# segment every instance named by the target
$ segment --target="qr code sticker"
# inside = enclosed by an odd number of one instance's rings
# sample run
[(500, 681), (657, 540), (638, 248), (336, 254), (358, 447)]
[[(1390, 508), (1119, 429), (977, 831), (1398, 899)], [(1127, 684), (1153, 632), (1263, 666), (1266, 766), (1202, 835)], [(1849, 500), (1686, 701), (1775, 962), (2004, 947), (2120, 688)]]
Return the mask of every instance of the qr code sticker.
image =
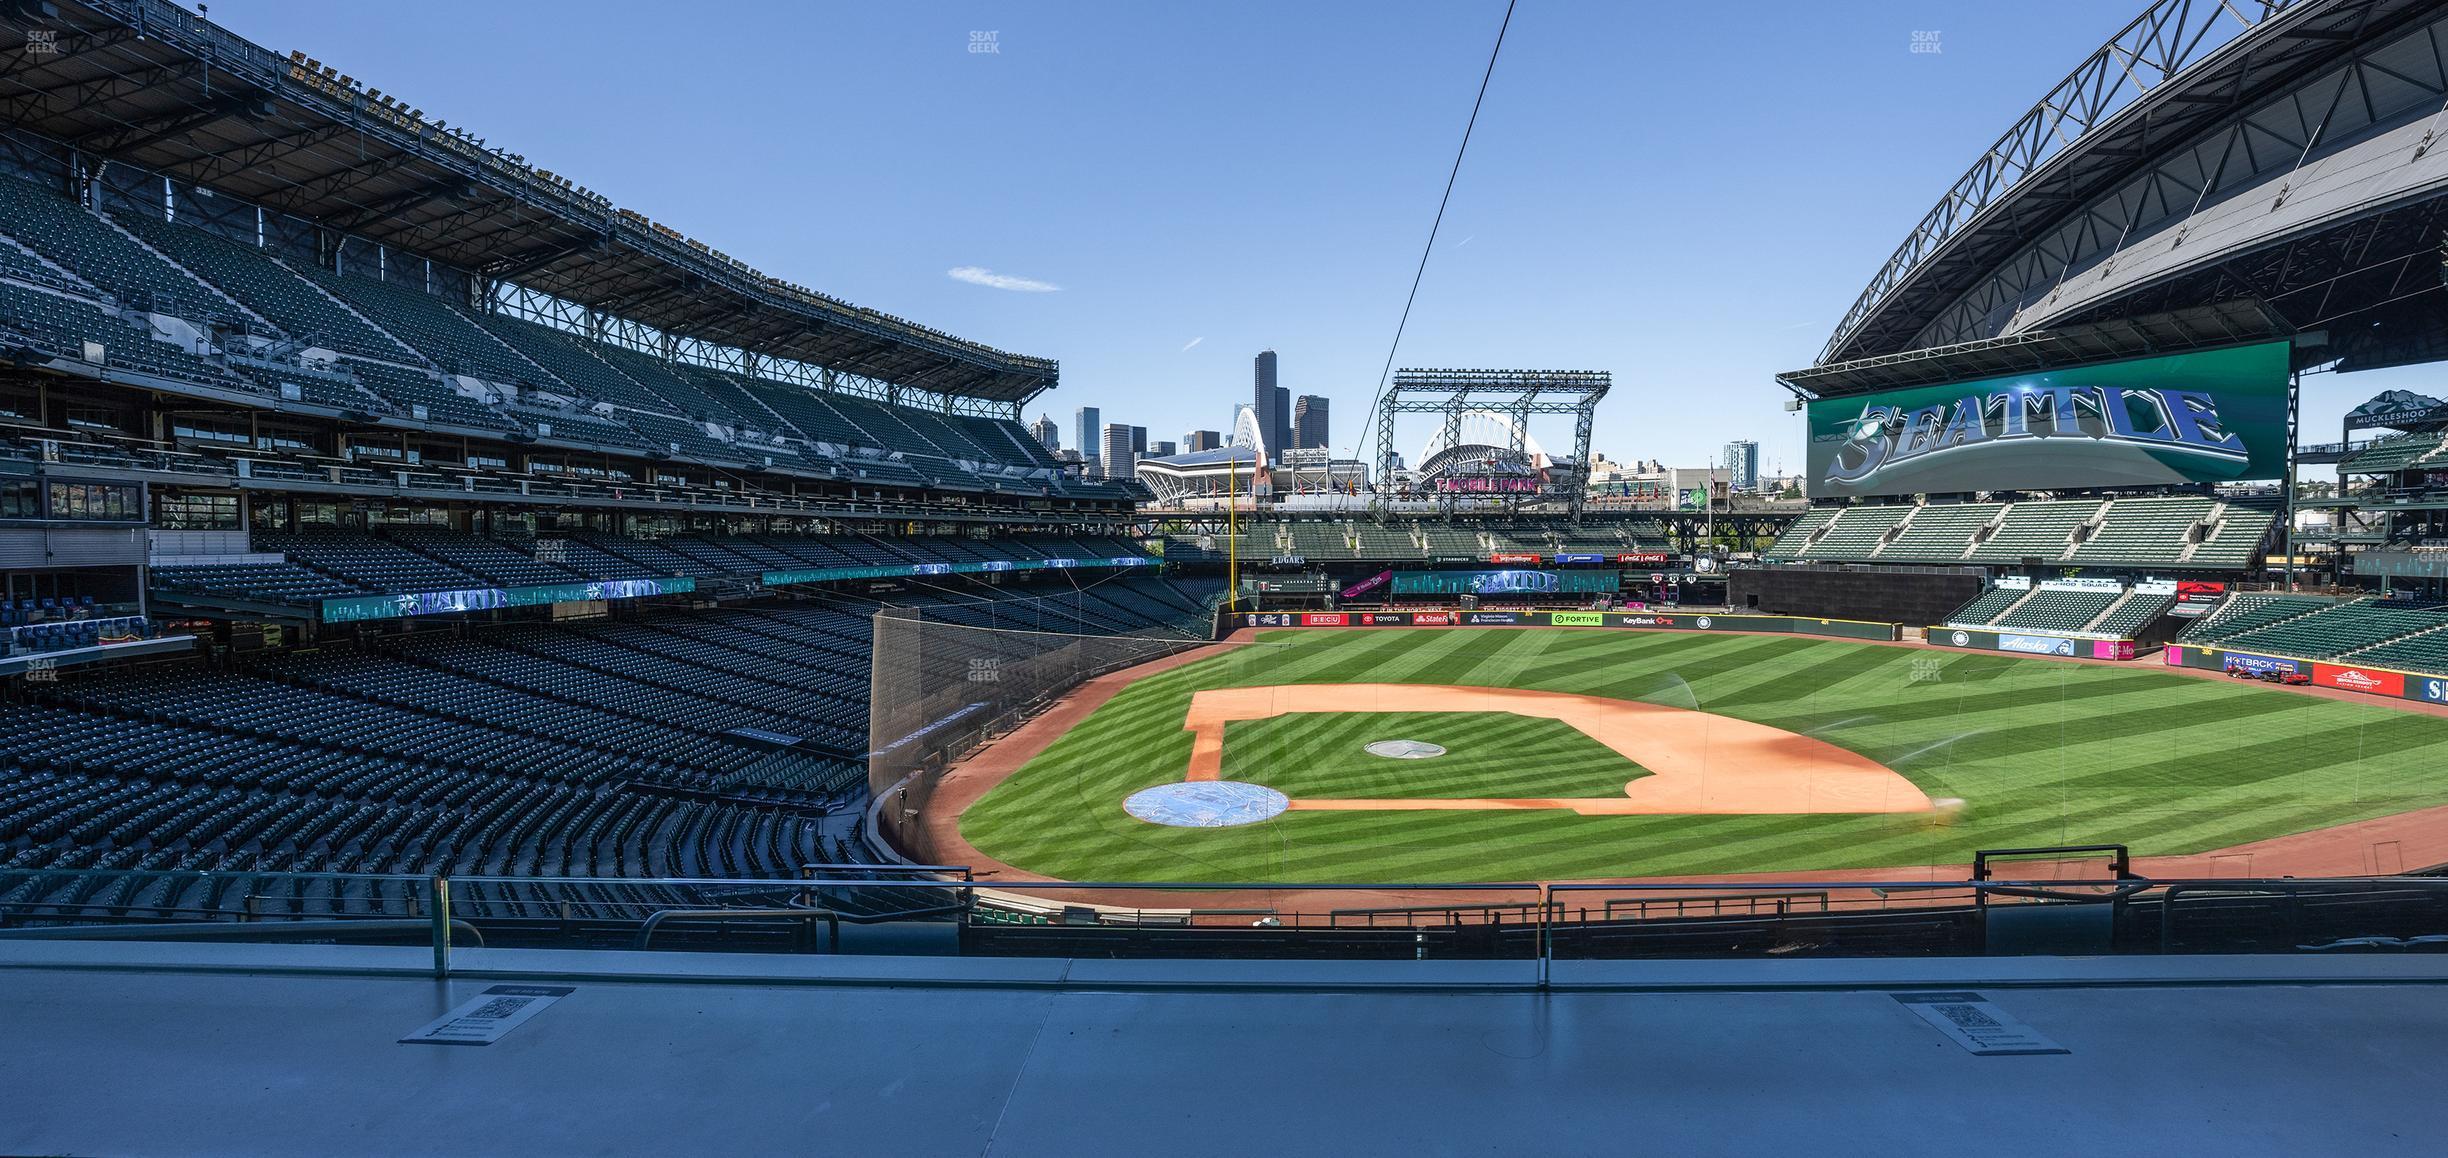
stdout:
[(535, 999), (524, 997), (501, 997), (490, 1001), (465, 1015), (463, 1019), (484, 1019), (489, 1020), (507, 1018)]
[(1935, 1007), (1940, 1013), (1957, 1026), (1966, 1029), (1994, 1029), (2000, 1027), (2000, 1023), (1973, 1005), (1963, 1004), (1943, 1004)]

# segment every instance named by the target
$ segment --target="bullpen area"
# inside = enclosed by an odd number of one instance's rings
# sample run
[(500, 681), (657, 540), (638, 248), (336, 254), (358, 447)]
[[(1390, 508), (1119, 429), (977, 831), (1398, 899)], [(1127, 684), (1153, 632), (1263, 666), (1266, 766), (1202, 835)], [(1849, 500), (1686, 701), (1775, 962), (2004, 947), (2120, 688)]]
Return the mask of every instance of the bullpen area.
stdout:
[(2285, 852), (2305, 840), (2347, 846), (2368, 872), (2414, 869), (2426, 846), (2405, 832), (2448, 832), (2448, 779), (2448, 722), (2435, 714), (2165, 670), (1789, 636), (1691, 632), (1446, 627), (1261, 631), (1191, 660), (1100, 679), (1093, 710), (1051, 713), (951, 773), (927, 825), (1009, 879), (1406, 882), (1603, 879), (1962, 865), (1979, 849), (2123, 842), (2144, 858), (2230, 854), (2236, 874), (2287, 871)]

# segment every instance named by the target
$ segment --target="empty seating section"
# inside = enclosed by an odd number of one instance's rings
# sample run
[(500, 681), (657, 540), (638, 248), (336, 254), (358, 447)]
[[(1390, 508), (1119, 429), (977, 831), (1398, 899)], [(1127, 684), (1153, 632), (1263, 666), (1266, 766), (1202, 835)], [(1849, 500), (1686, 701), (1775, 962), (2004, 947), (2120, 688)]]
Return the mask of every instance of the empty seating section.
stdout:
[(2187, 553), (2194, 527), (2209, 517), (2217, 503), (2207, 497), (2172, 497), (2168, 498), (2123, 498), (2110, 501), (2097, 531), (2074, 549), (2069, 558), (2077, 561), (2101, 563), (2166, 564), (2178, 562)]
[(1425, 553), (1406, 528), (1399, 526), (1385, 526), (1364, 522), (1356, 525), (1357, 557), (1365, 559), (1420, 560)]
[(73, 359), (82, 356), (85, 341), (101, 342), (105, 349), (105, 363), (113, 368), (235, 387), (242, 385), (209, 362), (153, 337), (86, 300), (0, 281), (0, 331), (16, 331), (38, 348)]
[(1801, 554), (1803, 558), (1847, 560), (1870, 558), (1883, 541), (1885, 535), (1915, 509), (1909, 505), (1851, 507), (1843, 510), (1817, 542), (1808, 545)]
[(2037, 590), (2030, 597), (1995, 621), (1999, 627), (2017, 627), (2062, 632), (2081, 631), (2121, 596), (2120, 592), (2104, 591)]
[(24, 180), (0, 176), (0, 231), (118, 298), (119, 304), (199, 321), (241, 319), (242, 312), (194, 278), (74, 202)]
[(312, 531), (296, 534), (256, 531), (252, 542), (258, 551), (279, 551), (293, 561), (372, 591), (390, 593), (469, 589), (490, 586), (481, 577), (400, 545), (371, 536), (328, 531)]
[(2215, 514), (2216, 521), (2210, 536), (2194, 547), (2186, 562), (2197, 568), (2248, 569), (2259, 566), (2264, 546), (2281, 517), (2274, 502), (2245, 503), (2230, 501)]
[(490, 540), (436, 528), (404, 527), (384, 529), (383, 536), (497, 586), (511, 587), (556, 584), (587, 578), (574, 570), (542, 561)]
[(518, 429), (516, 424), (496, 410), (445, 385), (428, 371), (361, 359), (344, 357), (333, 361), (334, 368), (346, 370), (368, 391), (392, 405), (397, 413), (430, 421), (483, 429), (510, 431)]
[(2218, 642), (2268, 626), (2327, 609), (2336, 604), (2332, 599), (2269, 593), (2239, 593), (2230, 596), (2211, 611), (2189, 624), (2179, 632), (2179, 642), (2189, 644), (2208, 644)]
[[(864, 787), (871, 605), (797, 601), (710, 610), (666, 610), (618, 621), (510, 625), (459, 638), (439, 631), (259, 659), (239, 671), (74, 672), (0, 712), (0, 868), (206, 868), (215, 876), (149, 882), (143, 905), (298, 916), (381, 911), (382, 895), (309, 884), (272, 895), (249, 874), (312, 871), (627, 877), (796, 877), (799, 865), (843, 858), (846, 842), (820, 834), (826, 813), (854, 815)], [(1221, 584), (1132, 574), (1062, 590), (912, 597), (930, 618), (1200, 638)], [(684, 887), (641, 881), (553, 894), (587, 914), (631, 917), (705, 902)], [(0, 902), (63, 904), (42, 878), (0, 877)], [(472, 914), (515, 902), (518, 892), (476, 890), (460, 899)], [(1113, 546), (1065, 538), (1076, 551)]]
[(1989, 590), (1949, 615), (1948, 622), (1958, 624), (1988, 624), (2029, 593), (2029, 588), (2011, 588), (1997, 587)]
[(322, 598), (348, 596), (364, 593), (360, 586), (296, 564), (285, 563), (245, 563), (154, 567), (149, 578), (156, 592), (208, 595), (227, 599), (285, 604), (306, 604)]
[(1800, 558), (1813, 536), (1835, 519), (1842, 509), (1834, 507), (1812, 507), (1793, 523), (1764, 554), (1765, 559), (1773, 561)]
[(2416, 633), (2448, 627), (2448, 618), (2437, 607), (2393, 605), (2370, 600), (2356, 600), (2222, 638), (2218, 643), (2222, 648), (2318, 659), (2336, 658)]
[(484, 315), (477, 319), (487, 331), (551, 373), (580, 397), (634, 409), (676, 413), (676, 409), (588, 350), (592, 344), (533, 323), (497, 315)]
[(2129, 638), (2164, 614), (2175, 604), (2175, 596), (2167, 594), (2154, 594), (2132, 591), (2112, 607), (2089, 628), (2092, 633)]
[(2343, 658), (2377, 666), (2421, 672), (2448, 675), (2448, 632), (2431, 630), (2371, 646), (2351, 653)]
[(411, 360), (414, 355), (261, 249), (186, 226), (136, 214), (119, 214), (115, 219), (191, 271), (243, 303), (302, 345), (390, 360)]
[(2056, 560), (2065, 557), (2075, 530), (2096, 516), (2102, 504), (2099, 500), (2015, 502), (2007, 511), (1995, 532), (1972, 548), (1963, 558), (1973, 561), (2014, 563), (2026, 558)]
[(391, 284), (356, 275), (335, 275), (315, 268), (309, 275), (321, 286), (356, 306), (445, 372), (472, 376), (499, 383), (544, 383), (548, 380), (541, 370), (489, 334), (439, 296), (413, 286)]
[(2340, 470), (2349, 473), (2392, 473), (2434, 460), (2448, 442), (2448, 434), (2432, 431), (2380, 439), (2348, 455), (2340, 464)]
[(1960, 559), (1968, 548), (1977, 530), (1991, 522), (2005, 506), (1997, 503), (1931, 503), (1915, 508), (1910, 518), (1895, 538), (1877, 551), (1874, 557), (1880, 560), (1909, 561), (1954, 561)]
[(1454, 528), (1429, 525), (1421, 528), (1429, 553), (1442, 556), (1475, 558), (1483, 553), (1484, 549), (1476, 532)]
[[(1011, 419), (941, 413), (676, 362), (504, 316), (426, 290), (400, 266), (387, 281), (352, 266), (345, 274), (127, 205), (101, 216), (29, 181), (0, 177), (0, 260), (0, 306), (0, 330), (56, 357), (82, 358), (88, 341), (101, 343), (108, 366), (322, 406), (720, 467), (772, 470), (883, 485), (1117, 499), (1135, 497), (1127, 480), (1066, 480), (1055, 457)], [(188, 319), (227, 349), (198, 355), (156, 339), (119, 311), (136, 307)], [(462, 393), (435, 369), (507, 388), (481, 397)], [(343, 355), (320, 375), (299, 367), (298, 358), (316, 348)]]
[[(1310, 560), (1347, 560), (1356, 557), (1342, 524), (1310, 521), (1298, 521), (1284, 525), (1289, 535), (1291, 552)], [(1255, 544), (1246, 537), (1240, 548), (1245, 553), (1261, 553), (1253, 547), (1264, 547), (1262, 536)]]

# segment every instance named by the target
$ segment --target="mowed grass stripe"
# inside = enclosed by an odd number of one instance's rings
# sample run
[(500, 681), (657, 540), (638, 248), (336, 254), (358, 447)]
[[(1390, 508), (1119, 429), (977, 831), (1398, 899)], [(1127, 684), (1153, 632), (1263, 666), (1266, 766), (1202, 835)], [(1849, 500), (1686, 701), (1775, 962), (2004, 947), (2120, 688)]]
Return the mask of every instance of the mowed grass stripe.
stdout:
[[(1268, 633), (1264, 642), (1129, 687), (970, 810), (963, 829), (991, 856), (1073, 879), (1343, 879), (1357, 881), (1524, 879), (1960, 863), (1976, 848), (2070, 840), (2128, 842), (2140, 854), (2194, 852), (2448, 801), (2448, 721), (2353, 703), (2123, 667), (1775, 637), (1564, 631), (1387, 630)], [(1934, 795), (1964, 796), (1969, 809), (1945, 826), (1920, 816), (1581, 817), (1559, 812), (1294, 813), (1248, 829), (1192, 830), (1143, 825), (1120, 811), (1120, 798), (1138, 787), (1180, 779), (1190, 743), (1180, 721), (1196, 689), (1303, 682), (1483, 682), (1501, 676), (1516, 686), (1702, 707), (1821, 738), (1895, 765)], [(1318, 746), (1346, 750), (1367, 739), (1331, 714), (1308, 714), (1261, 759), (1316, 766)], [(1446, 773), (1405, 767), (1396, 776), (1412, 794), (1488, 795)], [(1529, 744), (1507, 719), (1489, 719), (1476, 742)], [(1476, 775), (1481, 789), (1520, 784), (1509, 767)]]

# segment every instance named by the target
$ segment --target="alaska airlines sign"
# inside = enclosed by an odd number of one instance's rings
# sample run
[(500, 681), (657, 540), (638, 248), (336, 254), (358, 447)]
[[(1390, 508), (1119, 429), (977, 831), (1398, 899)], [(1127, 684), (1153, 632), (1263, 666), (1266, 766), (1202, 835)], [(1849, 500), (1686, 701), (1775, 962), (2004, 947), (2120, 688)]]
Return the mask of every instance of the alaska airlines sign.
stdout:
[(2289, 344), (2277, 342), (1811, 403), (1808, 466), (1812, 497), (2091, 487), (2274, 478), (2282, 474)]

